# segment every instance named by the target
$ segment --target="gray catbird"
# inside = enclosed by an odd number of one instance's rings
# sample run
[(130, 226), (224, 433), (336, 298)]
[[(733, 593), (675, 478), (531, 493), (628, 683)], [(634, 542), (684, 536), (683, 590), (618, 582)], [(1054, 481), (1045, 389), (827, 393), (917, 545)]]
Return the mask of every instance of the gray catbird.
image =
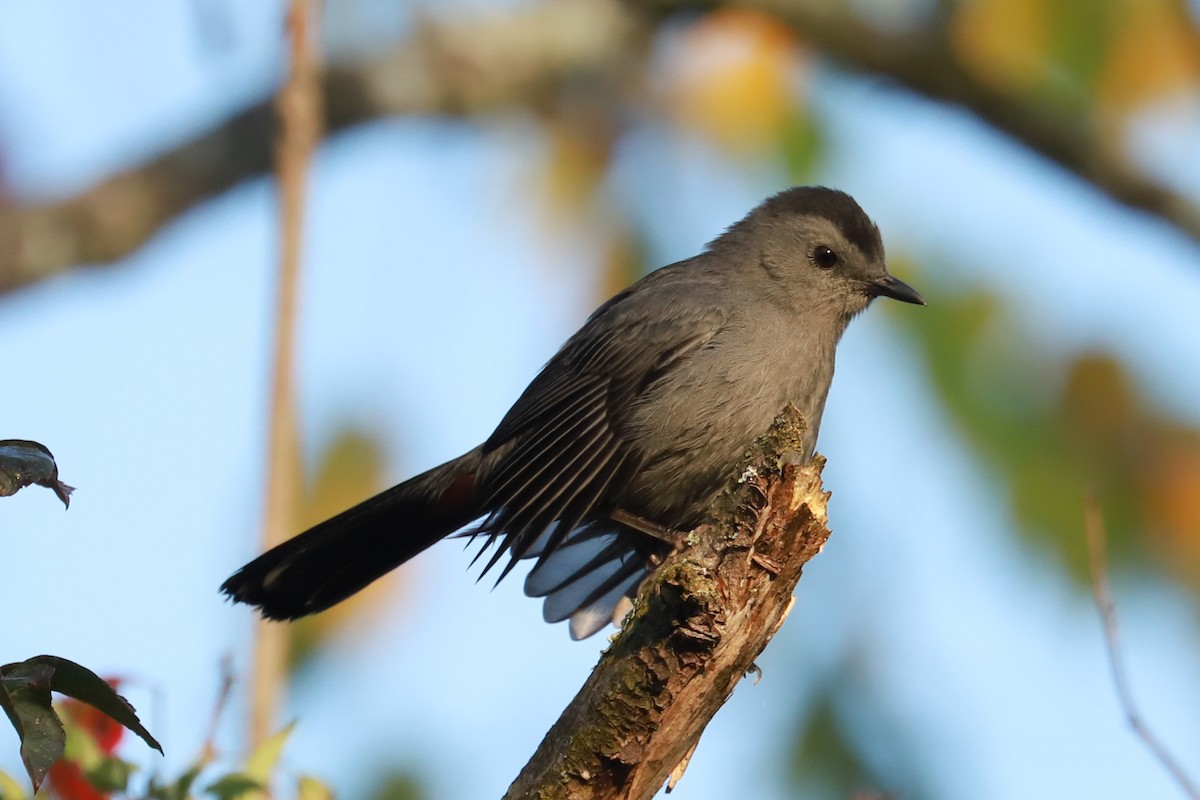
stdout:
[(501, 579), (522, 559), (537, 558), (524, 584), (527, 595), (544, 598), (544, 618), (552, 623), (569, 618), (572, 638), (588, 637), (607, 623), (623, 597), (634, 595), (652, 560), (670, 550), (669, 537), (651, 534), (695, 527), (749, 445), (790, 401), (809, 424), (803, 457), (811, 457), (834, 368), (836, 346), (848, 322), (878, 295), (924, 305), (917, 291), (887, 273), (879, 230), (849, 195), (823, 187), (798, 187), (773, 195), (692, 258), (655, 271), (603, 304), (549, 361), (483, 445), (377, 495), (261, 555), (227, 580), (221, 588), (232, 599), (259, 607), (264, 618), (294, 619), (335, 605), (445, 537), (475, 522), (465, 533), (495, 547), (484, 574), (507, 554)]

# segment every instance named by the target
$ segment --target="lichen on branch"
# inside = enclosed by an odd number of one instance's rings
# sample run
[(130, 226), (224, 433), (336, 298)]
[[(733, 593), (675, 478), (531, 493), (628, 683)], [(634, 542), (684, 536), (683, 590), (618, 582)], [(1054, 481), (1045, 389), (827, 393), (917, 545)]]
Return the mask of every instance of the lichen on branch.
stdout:
[(712, 520), (686, 536), (686, 545), (667, 557), (643, 585), (629, 617), (579, 693), (556, 722), (505, 798), (633, 799), (653, 797), (676, 766), (686, 762), (703, 731), (783, 623), (793, 603), (793, 592), (805, 564), (822, 548), (829, 535), (826, 513), (827, 494), (821, 484), (822, 457), (801, 466), (795, 456), (806, 423), (790, 405), (751, 449), (738, 472), (714, 504)]

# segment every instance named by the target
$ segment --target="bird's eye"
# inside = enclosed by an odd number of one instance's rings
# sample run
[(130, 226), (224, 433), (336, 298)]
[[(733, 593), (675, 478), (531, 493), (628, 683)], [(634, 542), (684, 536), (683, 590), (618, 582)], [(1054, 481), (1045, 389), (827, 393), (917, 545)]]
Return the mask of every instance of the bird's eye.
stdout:
[(810, 256), (811, 261), (818, 267), (824, 270), (830, 270), (838, 264), (839, 260), (837, 253), (827, 246), (821, 245), (817, 245), (812, 252)]

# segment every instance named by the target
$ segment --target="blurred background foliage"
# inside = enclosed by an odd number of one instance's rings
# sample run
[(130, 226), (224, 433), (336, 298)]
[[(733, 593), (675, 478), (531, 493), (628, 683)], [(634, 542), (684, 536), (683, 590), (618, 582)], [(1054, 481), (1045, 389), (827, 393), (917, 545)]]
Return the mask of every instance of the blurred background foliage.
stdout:
[[(934, 0), (927, 2), (784, 0), (733, 3), (613, 2), (475, 3), (452, 10), (355, 0), (327, 0), (322, 10), (327, 39), (328, 130), (332, 135), (379, 118), (413, 114), (447, 115), (481, 127), (535, 126), (544, 143), (520, 203), (536, 204), (549, 238), (585, 229), (587, 244), (602, 253), (594, 298), (597, 302), (657, 264), (647, 262), (650, 219), (611, 200), (612, 165), (632, 132), (663, 129), (683, 140), (700, 139), (748, 172), (775, 175), (777, 185), (825, 180), (831, 153), (840, 147), (812, 90), (847, 76), (957, 104), (1102, 194), (1158, 219), (1167, 235), (1200, 242), (1200, 189), (1151, 154), (1139, 135), (1148, 121), (1185, 108), (1182, 157), (1200, 161), (1200, 38), (1196, 5), (1180, 0)], [(930, 303), (922, 313), (886, 313), (889, 326), (916, 351), (944, 417), (983, 468), (1011, 511), (1012, 535), (1083, 594), (1088, 588), (1080, 499), (1092, 490), (1103, 505), (1112, 541), (1112, 567), (1121, 575), (1171, 580), (1194, 598), (1200, 590), (1200, 427), (1167, 407), (1126, 355), (1098, 346), (1064, 351), (1003, 293), (945, 275), (972, 273), (974, 265), (916, 245), (889, 248), (894, 273), (913, 277)], [(11, 182), (0, 184), (0, 287), (11, 292), (73, 269), (115, 269), (178, 213), (269, 170), (273, 136), (269, 93), (225, 117), (197, 125), (189, 142), (157, 142), (126, 168), (49, 194)], [(944, 796), (927, 774), (939, 756), (910, 735), (918, 721), (898, 719), (850, 651), (797, 712), (777, 780), (806, 797), (845, 797), (875, 789), (910, 798)], [(297, 517), (303, 527), (325, 518), (387, 485), (389, 456), (372, 429), (348, 422), (332, 433), (309, 472)], [(416, 614), (404, 576), (394, 574), (346, 604), (291, 627), (293, 669), (301, 670), (349, 636), (364, 636), (395, 613)], [(382, 766), (373, 796), (381, 800), (429, 797), (419, 770)], [(194, 1), (218, 31), (229, 4)], [(1009, 260), (1050, 244), (1013, 237)], [(1137, 291), (1137, 264), (1129, 264), (1130, 292)], [(378, 21), (410, 14), (410, 21), (392, 26)], [(706, 796), (684, 780), (682, 796)], [(1177, 321), (1200, 334), (1196, 318)]]

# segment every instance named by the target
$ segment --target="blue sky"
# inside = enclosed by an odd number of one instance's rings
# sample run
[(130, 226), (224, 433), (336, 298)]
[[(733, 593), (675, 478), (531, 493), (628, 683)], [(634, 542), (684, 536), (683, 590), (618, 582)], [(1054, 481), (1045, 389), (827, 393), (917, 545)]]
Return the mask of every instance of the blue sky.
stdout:
[[(48, 491), (30, 489), (0, 504), (9, 579), (0, 586), (0, 604), (12, 610), (3, 641), (5, 661), (47, 652), (136, 679), (128, 694), (167, 749), (166, 771), (178, 771), (200, 745), (225, 652), (245, 666), (251, 614), (221, 602), (215, 587), (257, 547), (276, 230), (271, 184), (258, 179), (187, 213), (113, 270), (73, 272), (0, 300), (0, 354), (11, 375), (0, 436), (39, 439), (56, 453), (64, 480), (80, 488), (67, 514)], [(875, 307), (846, 335), (822, 433), (834, 539), (801, 581), (795, 613), (762, 659), (762, 683), (744, 683), (709, 728), (679, 790), (692, 798), (723, 797), (748, 784), (763, 798), (789, 796), (772, 772), (814, 681), (838, 669), (848, 644), (861, 650), (855, 669), (892, 720), (913, 720), (914, 749), (939, 768), (928, 776), (940, 795), (994, 798), (1173, 796), (1173, 786), (1121, 723), (1091, 600), (1023, 548), (995, 482), (966, 449), (931, 394), (915, 350)], [(600, 299), (593, 270), (600, 254), (584, 232), (549, 230), (527, 190), (541, 145), (536, 128), (511, 118), (478, 129), (452, 122), (385, 120), (334, 138), (323, 147), (313, 179), (299, 340), (299, 395), (307, 452), (313, 456), (339, 423), (358, 421), (385, 435), (394, 481), (458, 454), (483, 439), (543, 362)], [(828, 74), (815, 97), (835, 142), (821, 180), (851, 191), (880, 224), (890, 249), (920, 263), (913, 285), (986, 285), (1017, 301), (1022, 324), (1065, 354), (1096, 345), (1114, 349), (1172, 413), (1200, 423), (1200, 263), (1196, 248), (1153, 221), (1125, 211), (957, 113), (872, 84)], [(516, 582), (476, 584), (460, 547), (444, 543), (407, 568), (410, 599), (368, 637), (351, 635), (295, 688), (288, 714), (301, 720), (285, 761), (356, 797), (363, 768), (388, 761), (421, 766), (436, 797), (499, 796), (586, 676), (604, 639), (570, 643), (563, 626), (548, 626)], [(27, 194), (60, 193), (177, 140), (267, 88), (280, 75), (277, 9), (226, 4), (231, 38), (214, 51), (197, 43), (189, 3), (110, 3), (103, 11), (67, 2), (0, 5), (0, 128), (8, 177)], [(748, 168), (673, 130), (644, 123), (623, 145), (608, 192), (649, 221), (652, 264), (687, 257), (785, 180), (764, 167)], [(1163, 583), (1117, 583), (1130, 674), (1144, 713), (1194, 772), (1200, 774), (1200, 651), (1194, 599)], [(15, 735), (0, 732), (0, 769), (17, 772)], [(242, 721), (231, 714), (221, 740), (236, 754)], [(895, 424), (865, 433), (861, 420), (883, 414)], [(1185, 180), (1198, 158), (1179, 162)]]

